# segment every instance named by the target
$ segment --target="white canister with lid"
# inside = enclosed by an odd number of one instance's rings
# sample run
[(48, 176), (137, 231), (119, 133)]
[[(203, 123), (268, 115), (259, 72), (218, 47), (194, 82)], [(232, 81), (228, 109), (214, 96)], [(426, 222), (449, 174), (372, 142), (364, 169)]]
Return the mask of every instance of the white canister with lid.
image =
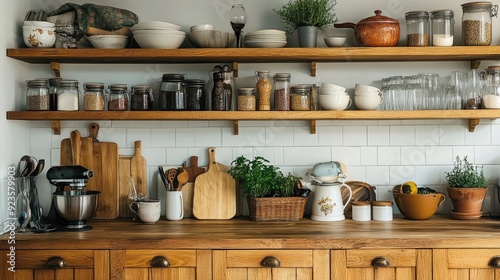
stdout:
[(373, 202), (372, 203), (372, 210), (373, 220), (378, 221), (392, 221), (393, 219), (393, 203), (390, 201), (375, 201)]
[(351, 207), (352, 215), (352, 220), (357, 221), (370, 221), (371, 219), (371, 203), (367, 201), (356, 201), (351, 203), (352, 209)]

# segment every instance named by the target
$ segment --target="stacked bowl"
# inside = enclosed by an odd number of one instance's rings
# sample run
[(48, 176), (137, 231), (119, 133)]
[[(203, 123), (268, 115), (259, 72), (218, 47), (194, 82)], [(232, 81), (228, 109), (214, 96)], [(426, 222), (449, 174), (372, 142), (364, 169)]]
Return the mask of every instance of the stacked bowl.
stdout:
[(190, 30), (191, 32), (187, 35), (190, 43), (195, 47), (202, 48), (227, 48), (232, 46), (235, 40), (235, 35), (231, 32), (227, 32), (215, 30), (214, 26), (211, 24), (199, 24), (191, 27)]
[(24, 21), (23, 30), (23, 38), (26, 45), (31, 48), (49, 48), (55, 45), (56, 37), (55, 24), (50, 22), (42, 21)]
[(133, 37), (138, 44), (141, 48), (160, 49), (176, 49), (180, 47), (184, 41), (186, 36), (185, 32), (181, 31), (181, 27), (177, 25), (171, 23), (158, 21), (148, 21), (139, 23), (130, 28), (133, 34)]
[(351, 101), (350, 97), (346, 91), (346, 88), (341, 86), (329, 83), (321, 83), (319, 90), (319, 103), (323, 110), (328, 110), (343, 111), (351, 105)]
[(356, 84), (355, 89), (355, 103), (358, 109), (363, 110), (376, 110), (383, 100), (382, 92), (378, 88), (366, 85)]
[(269, 29), (263, 29), (265, 30), (260, 30), (252, 32), (247, 33), (244, 37), (244, 46), (252, 48), (279, 48), (284, 47), (287, 43), (286, 36), (285, 32), (281, 30)]

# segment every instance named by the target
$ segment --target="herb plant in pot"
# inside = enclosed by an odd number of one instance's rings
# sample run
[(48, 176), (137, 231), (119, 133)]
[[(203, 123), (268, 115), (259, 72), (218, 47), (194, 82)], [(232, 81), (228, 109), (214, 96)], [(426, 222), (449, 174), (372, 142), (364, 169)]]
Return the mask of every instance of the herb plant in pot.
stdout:
[(299, 47), (317, 47), (317, 37), (318, 29), (336, 22), (337, 18), (335, 13), (334, 8), (337, 3), (336, 0), (291, 0), (279, 9), (274, 9), (275, 13), (282, 19), (285, 24), (286, 33), (291, 34), (297, 29), (299, 41)]
[(454, 208), (451, 215), (456, 219), (479, 219), (482, 215), (482, 205), (486, 195), (488, 182), (483, 173), (483, 167), (476, 166), (469, 162), (467, 156), (462, 159), (457, 155), (452, 172), (446, 172), (446, 179), (449, 185), (448, 190), (448, 196), (452, 201)]
[(258, 221), (299, 221), (303, 216), (309, 190), (297, 188), (297, 182), (302, 178), (289, 174), (285, 175), (280, 171), (278, 167), (271, 165), (268, 160), (262, 157), (258, 156), (251, 160), (244, 157), (240, 156), (231, 163), (231, 167), (228, 171), (238, 183), (244, 195), (247, 199), (251, 220)]

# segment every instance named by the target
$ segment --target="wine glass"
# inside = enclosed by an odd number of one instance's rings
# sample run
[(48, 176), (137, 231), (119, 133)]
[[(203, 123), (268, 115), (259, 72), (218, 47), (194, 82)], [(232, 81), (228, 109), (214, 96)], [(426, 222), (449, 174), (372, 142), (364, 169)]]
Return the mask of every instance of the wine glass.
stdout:
[(241, 4), (234, 4), (231, 9), (230, 16), (230, 21), (232, 28), (234, 31), (236, 39), (236, 44), (237, 48), (240, 48), (240, 39), (241, 31), (245, 25), (247, 20), (247, 16), (246, 11), (243, 5)]

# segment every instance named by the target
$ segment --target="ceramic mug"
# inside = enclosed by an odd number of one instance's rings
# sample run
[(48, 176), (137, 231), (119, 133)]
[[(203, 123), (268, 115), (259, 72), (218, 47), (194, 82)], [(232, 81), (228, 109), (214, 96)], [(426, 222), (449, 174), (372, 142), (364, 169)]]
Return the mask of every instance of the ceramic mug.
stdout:
[(177, 220), (181, 220), (183, 219), (184, 211), (183, 198), (182, 191), (167, 191), (166, 194), (166, 218), (173, 221)]
[(135, 201), (130, 204), (131, 211), (137, 215), (143, 223), (149, 224), (153, 224), (159, 221), (161, 208), (160, 207), (160, 200), (144, 200), (142, 201)]

